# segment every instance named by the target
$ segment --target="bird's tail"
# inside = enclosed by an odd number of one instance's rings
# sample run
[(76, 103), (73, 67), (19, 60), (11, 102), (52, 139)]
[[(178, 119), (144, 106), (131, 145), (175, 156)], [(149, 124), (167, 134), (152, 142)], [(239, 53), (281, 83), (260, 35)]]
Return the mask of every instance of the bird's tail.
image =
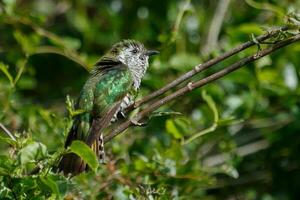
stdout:
[(98, 144), (96, 144), (97, 150), (99, 152), (94, 151), (98, 154), (95, 155), (98, 155), (99, 161), (101, 163), (105, 163), (105, 157), (104, 142), (104, 138), (102, 133), (101, 133), (98, 139)]
[[(75, 175), (87, 170), (88, 168), (87, 164), (77, 155), (73, 153), (64, 154), (58, 165), (58, 170), (66, 175), (70, 174)], [(104, 149), (103, 136), (101, 133), (100, 136), (99, 140), (95, 140), (90, 146), (92, 150), (96, 153), (101, 161), (105, 159), (104, 156)], [(65, 143), (65, 148), (66, 148), (71, 145), (72, 142), (79, 139), (77, 135), (78, 127), (78, 121), (75, 121), (73, 125), (68, 134), (68, 136)]]
[(66, 175), (70, 175), (68, 174), (75, 175), (76, 175), (86, 170), (87, 167), (86, 164), (80, 157), (73, 153), (69, 153), (65, 155), (64, 155), (60, 161), (59, 165), (58, 166), (59, 171), (64, 173)]

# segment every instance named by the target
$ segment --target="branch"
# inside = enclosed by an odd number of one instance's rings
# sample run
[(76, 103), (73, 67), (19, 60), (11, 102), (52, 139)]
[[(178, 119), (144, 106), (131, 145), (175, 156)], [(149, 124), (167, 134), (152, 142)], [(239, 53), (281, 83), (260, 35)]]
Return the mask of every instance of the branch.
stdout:
[(209, 31), (208, 31), (206, 40), (204, 45), (202, 48), (202, 52), (204, 55), (208, 55), (213, 49), (213, 48), (217, 47), (218, 37), (222, 27), (223, 22), (225, 18), (226, 12), (230, 3), (230, 0), (221, 0), (219, 1), (212, 20), (209, 27)]
[[(277, 50), (300, 40), (300, 34), (291, 37), (282, 41), (281, 41), (270, 47), (262, 50), (250, 56), (246, 57), (223, 69), (213, 74), (198, 81), (189, 83), (185, 86), (179, 89), (173, 93), (161, 99), (155, 101), (145, 109), (136, 114), (132, 119), (127, 120), (121, 124), (117, 127), (110, 133), (104, 138), (105, 143), (109, 141), (118, 135), (129, 127), (133, 125), (132, 123), (133, 121), (137, 122), (139, 121), (148, 115), (153, 111), (165, 104), (197, 88), (199, 88), (230, 73), (249, 63), (253, 62), (263, 57), (272, 53)], [(187, 74), (195, 74), (200, 70), (194, 70), (200, 67), (196, 66), (193, 71), (189, 72), (178, 79), (172, 82), (175, 85), (182, 80), (186, 80)], [(226, 53), (218, 59), (224, 59), (224, 55), (228, 55), (230, 53)], [(242, 48), (247, 44), (252, 42), (248, 42), (243, 45), (239, 46)], [(167, 86), (159, 90), (160, 91), (165, 90), (169, 84)], [(158, 94), (158, 91), (153, 93), (154, 94)], [(206, 63), (212, 62), (211, 60)], [(159, 95), (154, 95), (157, 96)]]
[(256, 38), (256, 40), (251, 40), (240, 45), (227, 52), (220, 56), (210, 60), (202, 64), (200, 64), (196, 66), (191, 70), (158, 90), (146, 96), (140, 100), (136, 101), (135, 104), (128, 108), (128, 110), (131, 110), (138, 107), (143, 104), (163, 94), (169, 90), (189, 79), (195, 75), (203, 71), (233, 55), (238, 53), (252, 46), (257, 44), (257, 42), (262, 42), (277, 35), (280, 32), (288, 30), (288, 27), (281, 27), (281, 28), (269, 31), (269, 32)]
[(89, 66), (82, 60), (78, 54), (73, 51), (67, 49), (63, 49), (52, 46), (38, 46), (30, 55), (30, 56), (38, 54), (51, 54), (51, 53), (60, 55), (65, 57), (71, 60), (80, 65), (85, 69), (88, 71), (89, 71)]
[(4, 132), (5, 133), (14, 141), (16, 141), (16, 139), (12, 133), (1, 123), (0, 122), (0, 127)]
[(33, 30), (39, 35), (48, 39), (55, 42), (57, 44), (63, 48), (59, 48), (54, 46), (42, 46), (36, 47), (34, 51), (29, 53), (29, 57), (30, 56), (37, 54), (46, 54), (51, 53), (60, 55), (65, 57), (75, 62), (80, 65), (88, 71), (90, 69), (87, 63), (84, 62), (79, 54), (75, 51), (71, 49), (70, 50), (65, 42), (65, 41), (55, 34), (41, 27), (33, 22), (29, 19), (25, 17), (11, 16), (6, 16), (4, 19), (4, 23), (15, 25), (18, 24), (22, 24), (29, 27)]

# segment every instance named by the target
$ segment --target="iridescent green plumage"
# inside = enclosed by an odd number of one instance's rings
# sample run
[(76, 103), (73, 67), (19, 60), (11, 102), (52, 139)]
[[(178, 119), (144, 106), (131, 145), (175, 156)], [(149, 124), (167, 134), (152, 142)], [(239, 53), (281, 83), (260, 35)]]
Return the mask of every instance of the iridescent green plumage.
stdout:
[[(75, 140), (80, 140), (86, 142), (99, 156), (99, 136), (103, 129), (107, 127), (116, 113), (128, 106), (125, 97), (132, 93), (132, 91), (138, 89), (141, 79), (145, 72), (148, 66), (148, 56), (154, 54), (153, 51), (147, 51), (141, 43), (130, 40), (125, 40), (113, 46), (114, 47), (97, 62), (92, 72), (90, 77), (85, 84), (81, 92), (76, 105), (76, 108), (84, 111), (83, 113), (75, 117), (72, 127), (67, 137), (65, 145), (66, 149)], [(81, 158), (74, 154), (70, 153), (63, 156), (62, 160), (61, 160), (58, 168), (66, 174), (70, 173), (77, 174), (85, 170), (87, 167)]]

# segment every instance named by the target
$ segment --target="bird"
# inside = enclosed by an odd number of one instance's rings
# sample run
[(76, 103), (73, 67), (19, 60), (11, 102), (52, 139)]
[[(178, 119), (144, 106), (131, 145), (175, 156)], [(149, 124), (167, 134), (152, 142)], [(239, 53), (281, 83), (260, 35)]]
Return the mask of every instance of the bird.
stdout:
[[(73, 141), (78, 140), (85, 142), (97, 155), (100, 162), (105, 162), (105, 157), (103, 135), (103, 130), (112, 123), (118, 120), (119, 113), (123, 116), (126, 108), (133, 104), (141, 84), (142, 79), (146, 72), (149, 65), (149, 57), (159, 53), (157, 50), (147, 50), (141, 42), (134, 40), (126, 39), (114, 44), (111, 49), (98, 60), (91, 71), (89, 77), (85, 83), (76, 102), (75, 107), (76, 110), (82, 110), (82, 112), (74, 117), (72, 126), (67, 136), (65, 143), (65, 148), (69, 147)], [(76, 175), (84, 171), (88, 170), (88, 166), (80, 157), (73, 153), (68, 153), (63, 155), (58, 165), (58, 169), (66, 175)]]

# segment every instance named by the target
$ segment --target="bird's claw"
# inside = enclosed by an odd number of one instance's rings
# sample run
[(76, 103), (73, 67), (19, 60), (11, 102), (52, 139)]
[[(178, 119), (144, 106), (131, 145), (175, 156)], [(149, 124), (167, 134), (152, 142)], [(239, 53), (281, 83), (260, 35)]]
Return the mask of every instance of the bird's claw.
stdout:
[(122, 111), (120, 111), (121, 116), (124, 118), (126, 118), (126, 114)]

